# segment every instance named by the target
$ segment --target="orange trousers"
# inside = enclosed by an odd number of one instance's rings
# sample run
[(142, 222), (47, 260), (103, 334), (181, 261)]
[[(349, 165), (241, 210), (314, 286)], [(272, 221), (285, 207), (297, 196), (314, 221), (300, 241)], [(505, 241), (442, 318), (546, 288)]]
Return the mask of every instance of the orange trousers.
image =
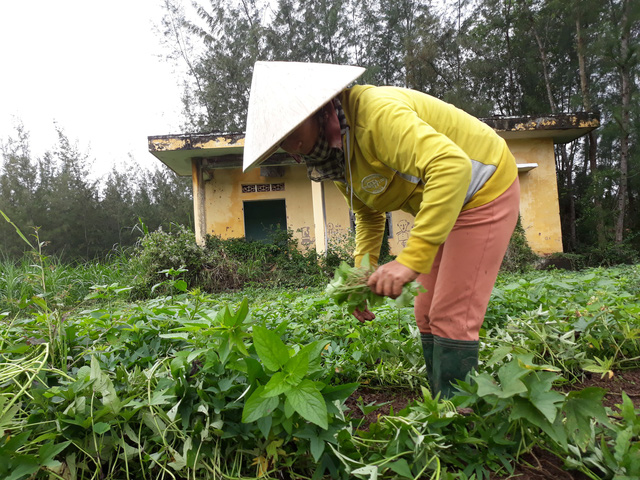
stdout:
[(461, 212), (451, 232), (439, 250), (430, 273), (420, 275), (417, 280), (428, 290), (418, 295), (415, 301), (415, 317), (420, 332), (456, 340), (478, 340), (481, 328), (494, 284), (518, 218), (520, 191), (518, 178), (500, 197), (485, 205)]

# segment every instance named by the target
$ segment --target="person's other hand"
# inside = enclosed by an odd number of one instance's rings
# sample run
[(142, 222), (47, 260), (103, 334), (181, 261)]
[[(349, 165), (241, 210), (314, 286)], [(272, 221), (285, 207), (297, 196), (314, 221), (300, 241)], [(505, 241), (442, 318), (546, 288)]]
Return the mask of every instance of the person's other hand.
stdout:
[(414, 280), (418, 277), (419, 273), (394, 260), (379, 267), (375, 271), (370, 277), (367, 283), (373, 292), (379, 295), (386, 296), (393, 298), (397, 298), (402, 293), (402, 289), (405, 284)]
[(375, 319), (375, 314), (365, 307), (364, 310), (360, 310), (356, 308), (353, 313), (354, 317), (362, 323)]

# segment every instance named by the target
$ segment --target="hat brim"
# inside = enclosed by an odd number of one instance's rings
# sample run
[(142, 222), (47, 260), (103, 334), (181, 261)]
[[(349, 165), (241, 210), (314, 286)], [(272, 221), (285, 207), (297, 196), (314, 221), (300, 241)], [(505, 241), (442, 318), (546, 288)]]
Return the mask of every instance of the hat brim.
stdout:
[(255, 62), (248, 109), (243, 160), (243, 172), (254, 168), (263, 162), (277, 150), (282, 141), (308, 118), (341, 92), (364, 73), (364, 67), (327, 64), (291, 62)]

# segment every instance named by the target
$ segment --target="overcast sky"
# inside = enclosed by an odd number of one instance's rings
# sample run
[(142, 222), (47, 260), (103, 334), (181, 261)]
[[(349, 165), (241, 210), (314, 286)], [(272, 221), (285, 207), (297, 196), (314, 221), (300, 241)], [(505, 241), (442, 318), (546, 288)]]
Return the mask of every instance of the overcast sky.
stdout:
[(99, 163), (95, 168), (100, 172), (107, 172), (115, 162), (125, 162), (130, 154), (145, 167), (155, 162), (147, 148), (147, 136), (180, 133), (180, 75), (173, 73), (174, 66), (164, 58), (159, 35), (154, 29), (162, 15), (161, 0), (1, 0), (0, 8), (0, 140), (4, 141), (15, 132), (13, 127), (19, 120), (30, 133), (32, 157), (38, 157), (58, 144), (54, 123), (61, 127), (72, 142), (77, 141), (80, 151), (87, 153)]

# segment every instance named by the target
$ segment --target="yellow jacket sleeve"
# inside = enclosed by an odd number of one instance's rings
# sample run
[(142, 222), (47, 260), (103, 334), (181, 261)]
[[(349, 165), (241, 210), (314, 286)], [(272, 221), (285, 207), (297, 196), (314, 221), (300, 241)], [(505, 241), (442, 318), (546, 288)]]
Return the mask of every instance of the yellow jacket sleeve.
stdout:
[[(376, 211), (366, 206), (357, 198), (353, 196), (353, 204), (349, 207), (354, 211), (356, 223), (356, 247), (354, 253), (354, 257), (355, 267), (360, 266), (363, 257), (368, 253), (371, 266), (377, 268), (384, 233), (386, 218), (385, 213)], [(345, 197), (348, 204), (350, 204), (350, 196), (347, 192), (346, 186), (343, 183), (337, 182), (335, 184)]]
[(365, 254), (369, 254), (370, 263), (372, 267), (377, 267), (379, 260), (380, 251), (384, 234), (386, 216), (384, 212), (377, 212), (366, 207), (355, 213), (356, 219), (356, 248), (354, 253), (355, 265), (359, 266)]

